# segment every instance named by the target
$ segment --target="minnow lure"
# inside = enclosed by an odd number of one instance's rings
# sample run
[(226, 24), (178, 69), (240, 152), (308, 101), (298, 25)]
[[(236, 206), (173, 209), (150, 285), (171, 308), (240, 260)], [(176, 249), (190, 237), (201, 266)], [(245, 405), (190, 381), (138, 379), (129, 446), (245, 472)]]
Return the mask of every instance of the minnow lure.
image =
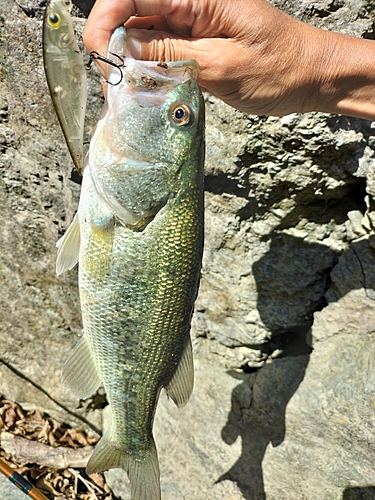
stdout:
[(64, 136), (77, 171), (82, 175), (83, 167), (83, 135), (87, 96), (87, 81), (85, 65), (75, 37), (70, 12), (72, 5), (71, 0), (49, 0), (45, 12), (43, 24), (43, 50), (44, 66), (48, 85), (51, 96)]

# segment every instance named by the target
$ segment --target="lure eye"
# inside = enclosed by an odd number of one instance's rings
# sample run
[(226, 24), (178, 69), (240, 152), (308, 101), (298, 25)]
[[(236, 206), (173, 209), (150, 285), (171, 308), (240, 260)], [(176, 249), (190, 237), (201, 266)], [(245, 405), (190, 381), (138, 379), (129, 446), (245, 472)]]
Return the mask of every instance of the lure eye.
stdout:
[(61, 19), (59, 15), (53, 12), (48, 16), (48, 25), (49, 23), (50, 27), (55, 28), (55, 29), (59, 27), (61, 23)]
[(178, 105), (171, 109), (170, 115), (172, 120), (174, 124), (178, 126), (182, 126), (186, 125), (190, 123), (193, 117), (193, 113), (191, 109), (188, 105), (184, 104), (178, 104)]

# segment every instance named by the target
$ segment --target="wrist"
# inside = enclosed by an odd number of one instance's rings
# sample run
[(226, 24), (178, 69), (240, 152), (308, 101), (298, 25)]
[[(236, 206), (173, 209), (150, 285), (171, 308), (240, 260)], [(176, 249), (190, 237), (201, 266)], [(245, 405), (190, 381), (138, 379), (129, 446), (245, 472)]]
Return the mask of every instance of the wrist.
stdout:
[(326, 31), (320, 34), (321, 40), (319, 46), (314, 48), (320, 52), (316, 53), (317, 60), (317, 70), (314, 84), (318, 90), (315, 102), (315, 111), (335, 113), (375, 120), (375, 42), (373, 41)]

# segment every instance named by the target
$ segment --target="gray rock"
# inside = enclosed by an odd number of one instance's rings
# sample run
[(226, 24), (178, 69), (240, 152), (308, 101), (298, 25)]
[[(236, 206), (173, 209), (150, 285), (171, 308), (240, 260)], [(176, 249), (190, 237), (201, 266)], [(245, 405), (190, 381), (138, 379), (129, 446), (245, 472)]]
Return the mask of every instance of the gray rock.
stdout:
[[(349, 331), (316, 343), (306, 370), (305, 377), (287, 406), (285, 417), (286, 430), (283, 442), (275, 448), (268, 447), (263, 460), (264, 488), (267, 500), (296, 499), (304, 498), (335, 499), (340, 500), (350, 493), (344, 493), (354, 487), (366, 487), (368, 493), (374, 491), (375, 479), (373, 464), (375, 459), (374, 414), (373, 408), (375, 380), (374, 345), (368, 342), (368, 333), (359, 333)], [(352, 311), (343, 304), (340, 311), (341, 318), (346, 319)]]
[[(313, 113), (279, 118), (244, 115), (210, 96), (206, 96), (207, 114), (206, 207), (206, 239), (201, 284), (192, 326), (196, 363), (196, 388), (191, 402), (181, 411), (163, 396), (156, 415), (156, 437), (161, 465), (163, 498), (281, 500), (374, 498), (374, 388), (375, 210), (375, 131), (371, 121)], [(38, 408), (56, 418), (91, 432), (101, 429), (101, 408), (106, 404), (101, 393), (82, 404), (61, 387), (59, 372), (81, 329), (76, 271), (55, 277), (55, 243), (69, 225), (78, 204), (79, 186), (47, 92), (41, 56), (41, 4), (33, 0), (0, 0), (0, 204), (2, 219), (0, 234), (0, 391), (26, 408)], [(330, 0), (302, 1), (275, 0), (275, 4), (298, 18), (324, 28), (373, 39), (374, 2), (367, 0)], [(97, 118), (103, 101), (97, 74), (91, 70), (86, 138)], [(119, 496), (129, 499), (123, 475), (116, 471), (109, 473)], [(76, 32), (81, 33), (85, 20), (76, 18)], [(90, 3), (81, 3), (87, 13)]]
[(41, 57), (41, 17), (27, 17), (27, 13), (10, 0), (1, 0), (2, 40), (0, 51), (0, 70), (3, 76), (0, 93), (2, 149), (0, 164), (0, 203), (2, 216), (0, 270), (2, 285), (0, 289), (0, 338), (0, 369), (1, 391), (27, 408), (36, 407), (49, 413), (58, 419), (67, 421), (74, 425), (98, 430), (101, 416), (95, 411), (88, 412), (76, 408), (79, 402), (61, 387), (59, 374), (64, 360), (77, 339), (81, 326), (76, 271), (57, 279), (54, 269), (56, 254), (55, 243), (67, 227), (76, 209), (80, 187), (71, 180), (73, 169), (48, 94)]
[[(163, 500), (184, 496), (198, 500), (239, 499), (280, 500), (361, 498), (361, 494), (372, 494), (375, 477), (373, 467), (375, 457), (374, 416), (374, 351), (364, 339), (369, 339), (367, 334), (350, 332), (314, 342), (314, 350), (311, 355), (287, 356), (266, 363), (258, 373), (246, 375), (238, 372), (226, 372), (220, 364), (210, 362), (203, 342), (196, 351), (196, 384), (193, 398), (185, 408), (179, 410), (163, 396), (156, 415), (155, 436), (158, 447), (162, 479)], [(106, 477), (121, 499), (129, 500), (126, 475), (123, 471), (113, 470)], [(351, 315), (352, 310), (344, 303), (337, 316)], [(218, 406), (218, 392), (222, 395)]]

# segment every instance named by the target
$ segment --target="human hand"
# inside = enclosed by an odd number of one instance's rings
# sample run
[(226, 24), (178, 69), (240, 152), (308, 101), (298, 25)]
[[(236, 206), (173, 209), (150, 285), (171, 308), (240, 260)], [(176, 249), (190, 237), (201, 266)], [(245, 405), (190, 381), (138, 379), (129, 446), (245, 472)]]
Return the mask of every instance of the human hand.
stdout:
[[(364, 67), (369, 54), (374, 52), (371, 42), (318, 29), (298, 21), (280, 11), (264, 0), (97, 0), (89, 17), (84, 34), (84, 41), (88, 50), (95, 50), (105, 55), (110, 36), (115, 28), (125, 22), (128, 29), (128, 43), (133, 56), (140, 59), (172, 61), (195, 58), (200, 66), (199, 84), (205, 89), (237, 109), (254, 114), (282, 116), (294, 112), (318, 111), (339, 112), (366, 117), (375, 115), (375, 106), (368, 108), (370, 91), (375, 91), (375, 80), (363, 90), (355, 75), (362, 75), (365, 81), (367, 73), (374, 72), (374, 68)], [(151, 25), (155, 26), (152, 31), (147, 30)]]

